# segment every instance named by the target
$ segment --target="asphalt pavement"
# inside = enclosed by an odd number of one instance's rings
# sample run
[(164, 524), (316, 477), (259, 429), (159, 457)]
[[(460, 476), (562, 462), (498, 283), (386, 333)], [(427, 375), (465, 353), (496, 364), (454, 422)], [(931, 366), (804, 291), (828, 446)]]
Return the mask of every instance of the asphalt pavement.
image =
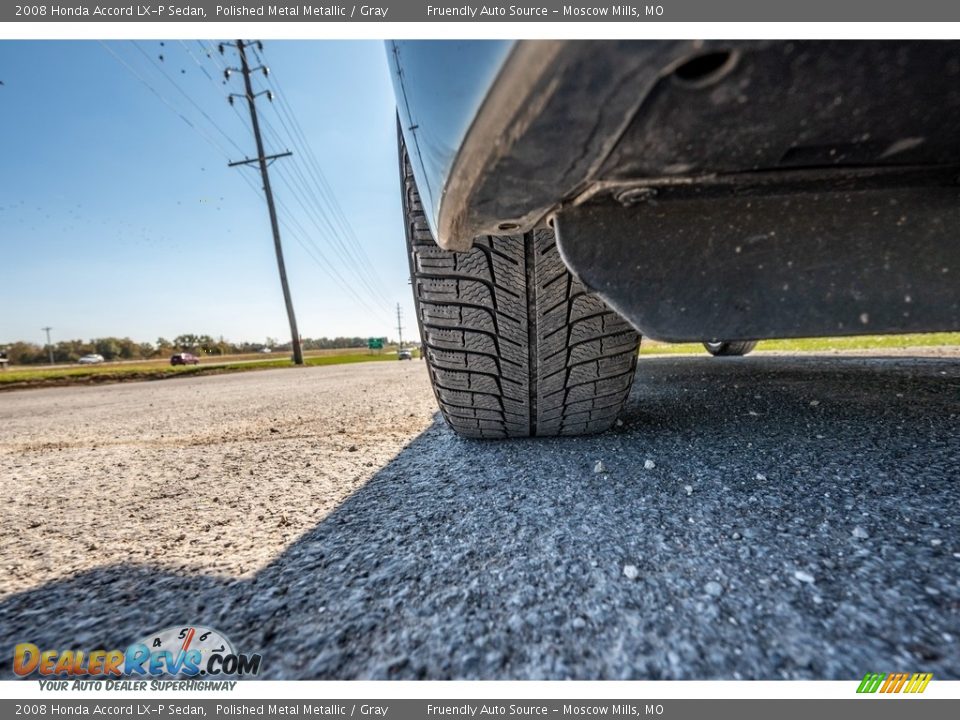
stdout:
[(742, 358), (642, 357), (622, 425), (599, 437), (480, 443), (458, 438), (439, 419), (422, 362), (416, 361), (269, 371), (105, 386), (17, 391), (0, 395), (0, 648), (25, 641), (56, 648), (115, 648), (167, 626), (193, 622), (218, 628), (243, 652), (260, 652), (268, 678), (693, 679), (781, 678), (858, 679), (866, 672), (933, 672), (936, 678), (960, 679), (960, 364), (959, 358), (760, 356)]

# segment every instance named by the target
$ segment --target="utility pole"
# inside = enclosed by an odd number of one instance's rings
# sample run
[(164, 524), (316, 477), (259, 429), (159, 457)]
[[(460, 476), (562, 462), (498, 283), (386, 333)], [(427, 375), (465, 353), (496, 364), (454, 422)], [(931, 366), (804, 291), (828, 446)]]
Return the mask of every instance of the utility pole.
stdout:
[(401, 308), (399, 303), (397, 303), (397, 325), (399, 340), (399, 349), (403, 349), (402, 331), (401, 318)]
[[(243, 95), (231, 94), (227, 97), (232, 105), (235, 97), (242, 97), (247, 99), (257, 151), (257, 158), (229, 163), (230, 167), (255, 163), (259, 166), (268, 208), (278, 267), (290, 329), (294, 363), (298, 365), (304, 365), (302, 349), (286, 272), (277, 216), (268, 171), (268, 163), (278, 158), (290, 156), (290, 151), (269, 156), (265, 155), (258, 118), (255, 100), (257, 96), (265, 94), (271, 102), (273, 95), (270, 91), (254, 93), (250, 76), (254, 72), (261, 70), (266, 77), (270, 71), (264, 66), (250, 69), (246, 53), (246, 45), (243, 40), (237, 40), (235, 46), (238, 52), (241, 64), (239, 71), (243, 74), (245, 91)], [(226, 69), (224, 75), (229, 80), (231, 69)], [(224, 44), (220, 44), (219, 49), (223, 53)], [(262, 48), (258, 40), (257, 45)]]
[(50, 332), (52, 329), (52, 327), (48, 326), (40, 329), (46, 333), (47, 345), (48, 350), (49, 364), (54, 365), (54, 356), (53, 347), (51, 343)]

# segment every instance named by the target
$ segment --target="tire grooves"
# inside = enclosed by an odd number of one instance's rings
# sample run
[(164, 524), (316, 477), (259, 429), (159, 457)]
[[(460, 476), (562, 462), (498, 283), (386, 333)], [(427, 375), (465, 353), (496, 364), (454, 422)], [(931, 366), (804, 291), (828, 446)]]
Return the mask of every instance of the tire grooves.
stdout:
[(401, 175), (411, 275), (418, 320), (433, 391), (447, 423), (467, 437), (494, 438), (601, 432), (612, 426), (632, 384), (639, 338), (629, 325), (573, 279), (560, 258), (552, 229), (539, 229), (522, 236), (489, 236), (476, 238), (472, 250), (459, 253), (444, 252), (433, 242), (405, 152), (401, 146)]
[(538, 365), (537, 348), (538, 344), (537, 327), (538, 311), (537, 307), (536, 258), (535, 238), (533, 232), (524, 236), (526, 283), (529, 363), (528, 367), (529, 415), (529, 435), (534, 438), (537, 434), (538, 380)]

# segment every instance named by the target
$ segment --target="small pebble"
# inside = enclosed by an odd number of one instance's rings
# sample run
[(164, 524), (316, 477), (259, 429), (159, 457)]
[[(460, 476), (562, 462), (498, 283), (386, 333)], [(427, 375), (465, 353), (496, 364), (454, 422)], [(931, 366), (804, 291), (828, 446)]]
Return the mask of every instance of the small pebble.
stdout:
[(639, 575), (638, 569), (635, 565), (629, 564), (624, 566), (623, 570), (623, 574), (627, 579), (631, 580), (635, 580)]
[(817, 407), (820, 403), (820, 401), (818, 400), (813, 400), (809, 403), (811, 407)]
[(714, 597), (718, 597), (723, 593), (723, 589), (719, 582), (711, 581), (706, 583), (704, 587), (705, 592), (709, 595)]
[(595, 464), (594, 469), (594, 473), (598, 474), (606, 472), (606, 469), (602, 461), (598, 460)]
[(650, 459), (646, 459), (644, 462), (644, 469), (646, 470), (650, 470), (655, 469), (656, 465), (654, 461)]
[(684, 488), (685, 493), (689, 496), (692, 495), (693, 491), (693, 487), (690, 485), (685, 485)]
[(755, 478), (758, 481), (766, 481), (767, 479), (766, 475), (762, 473), (756, 473)]
[(580, 617), (573, 618), (572, 624), (573, 628), (577, 629), (581, 629), (586, 627), (587, 623), (584, 619)]
[(732, 540), (739, 540), (743, 537), (742, 536), (739, 532), (733, 532), (731, 536)]
[(938, 539), (932, 539), (930, 542), (931, 546), (932, 546), (936, 547), (941, 545), (942, 544), (942, 540)]
[(803, 583), (811, 584), (815, 582), (814, 576), (806, 572), (798, 570), (793, 573), (795, 579)]
[(853, 537), (860, 539), (865, 539), (869, 537), (869, 533), (863, 528), (857, 525), (852, 531)]

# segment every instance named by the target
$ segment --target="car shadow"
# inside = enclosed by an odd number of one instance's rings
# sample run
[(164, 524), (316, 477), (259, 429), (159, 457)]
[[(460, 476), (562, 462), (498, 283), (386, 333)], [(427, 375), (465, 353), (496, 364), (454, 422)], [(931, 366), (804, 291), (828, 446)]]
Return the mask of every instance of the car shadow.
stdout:
[(438, 419), (349, 498), (250, 579), (175, 573), (147, 565), (107, 565), (0, 600), (0, 648), (28, 641), (45, 648), (121, 648), (150, 631), (187, 622), (218, 628), (243, 652), (260, 652), (265, 678), (537, 679), (806, 678), (853, 680), (867, 671), (931, 671), (939, 678), (960, 677), (960, 588), (957, 583), (960, 456), (960, 367), (949, 361), (761, 358), (643, 358), (622, 424), (600, 437), (489, 442), (461, 440)]

